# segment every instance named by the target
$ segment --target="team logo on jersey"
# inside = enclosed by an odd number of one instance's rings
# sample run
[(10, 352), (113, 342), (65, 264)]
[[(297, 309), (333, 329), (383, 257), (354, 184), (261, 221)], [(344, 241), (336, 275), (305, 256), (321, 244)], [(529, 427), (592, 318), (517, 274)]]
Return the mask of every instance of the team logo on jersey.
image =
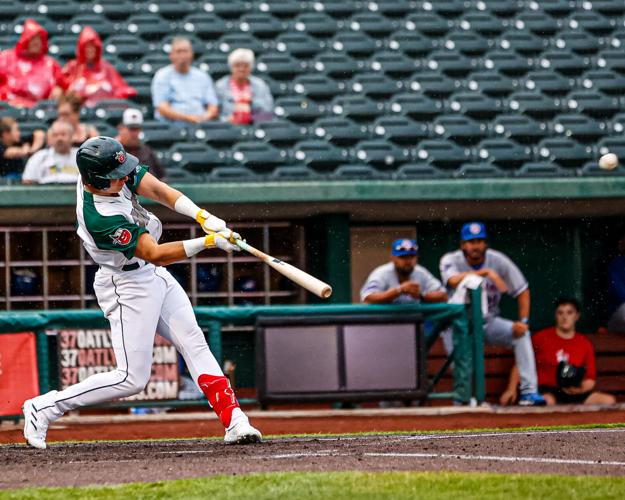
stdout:
[(123, 164), (125, 162), (126, 158), (124, 151), (117, 151), (115, 155), (115, 160), (116, 160), (121, 164)]
[(109, 235), (112, 239), (114, 244), (125, 246), (131, 241), (132, 237), (131, 233), (128, 229), (122, 228), (118, 228), (113, 235)]

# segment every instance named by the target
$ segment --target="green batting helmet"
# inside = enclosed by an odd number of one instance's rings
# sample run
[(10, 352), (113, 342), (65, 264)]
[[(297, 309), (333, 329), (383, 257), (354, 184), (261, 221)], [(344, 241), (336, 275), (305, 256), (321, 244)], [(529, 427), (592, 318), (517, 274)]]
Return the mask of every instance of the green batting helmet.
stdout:
[(79, 148), (76, 155), (77, 165), (84, 183), (90, 185), (96, 189), (105, 190), (109, 188), (111, 179), (119, 179), (132, 174), (139, 163), (136, 157), (127, 153), (120, 142), (110, 137), (100, 136), (85, 141)]

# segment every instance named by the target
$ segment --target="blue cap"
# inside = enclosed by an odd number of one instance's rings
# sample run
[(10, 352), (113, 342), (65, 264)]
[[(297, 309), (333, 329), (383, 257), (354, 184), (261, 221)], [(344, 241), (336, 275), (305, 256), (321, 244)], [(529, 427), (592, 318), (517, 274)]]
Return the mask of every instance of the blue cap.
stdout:
[(417, 255), (418, 246), (415, 240), (411, 239), (398, 239), (393, 242), (391, 249), (391, 254), (396, 257), (410, 255)]
[(464, 224), (461, 230), (461, 241), (466, 241), (474, 239), (486, 239), (487, 237), (486, 229), (484, 224), (480, 222), (470, 222), (465, 224)]

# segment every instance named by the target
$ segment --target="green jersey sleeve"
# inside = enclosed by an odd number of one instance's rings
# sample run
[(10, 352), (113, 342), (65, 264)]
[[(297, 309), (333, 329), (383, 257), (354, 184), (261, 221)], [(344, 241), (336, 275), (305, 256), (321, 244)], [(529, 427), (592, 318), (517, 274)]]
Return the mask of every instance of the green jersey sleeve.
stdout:
[(139, 185), (145, 174), (149, 172), (149, 166), (140, 164), (136, 168), (132, 183), (128, 182), (126, 184), (129, 189), (135, 194)]

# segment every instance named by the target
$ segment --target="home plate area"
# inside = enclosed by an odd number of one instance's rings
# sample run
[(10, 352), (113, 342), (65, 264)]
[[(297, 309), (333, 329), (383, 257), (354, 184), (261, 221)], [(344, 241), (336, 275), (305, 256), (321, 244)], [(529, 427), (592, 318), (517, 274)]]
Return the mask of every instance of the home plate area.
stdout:
[(275, 471), (441, 471), (483, 471), (509, 473), (546, 473), (580, 475), (625, 475), (625, 429), (552, 431), (393, 435), (379, 436), (288, 438), (267, 439), (260, 445), (229, 446), (215, 440), (194, 440), (53, 444), (45, 451), (34, 450), (21, 445), (0, 446), (0, 466), (4, 471), (0, 480), (0, 488), (31, 486), (65, 486), (155, 481), (225, 474), (234, 475)]

